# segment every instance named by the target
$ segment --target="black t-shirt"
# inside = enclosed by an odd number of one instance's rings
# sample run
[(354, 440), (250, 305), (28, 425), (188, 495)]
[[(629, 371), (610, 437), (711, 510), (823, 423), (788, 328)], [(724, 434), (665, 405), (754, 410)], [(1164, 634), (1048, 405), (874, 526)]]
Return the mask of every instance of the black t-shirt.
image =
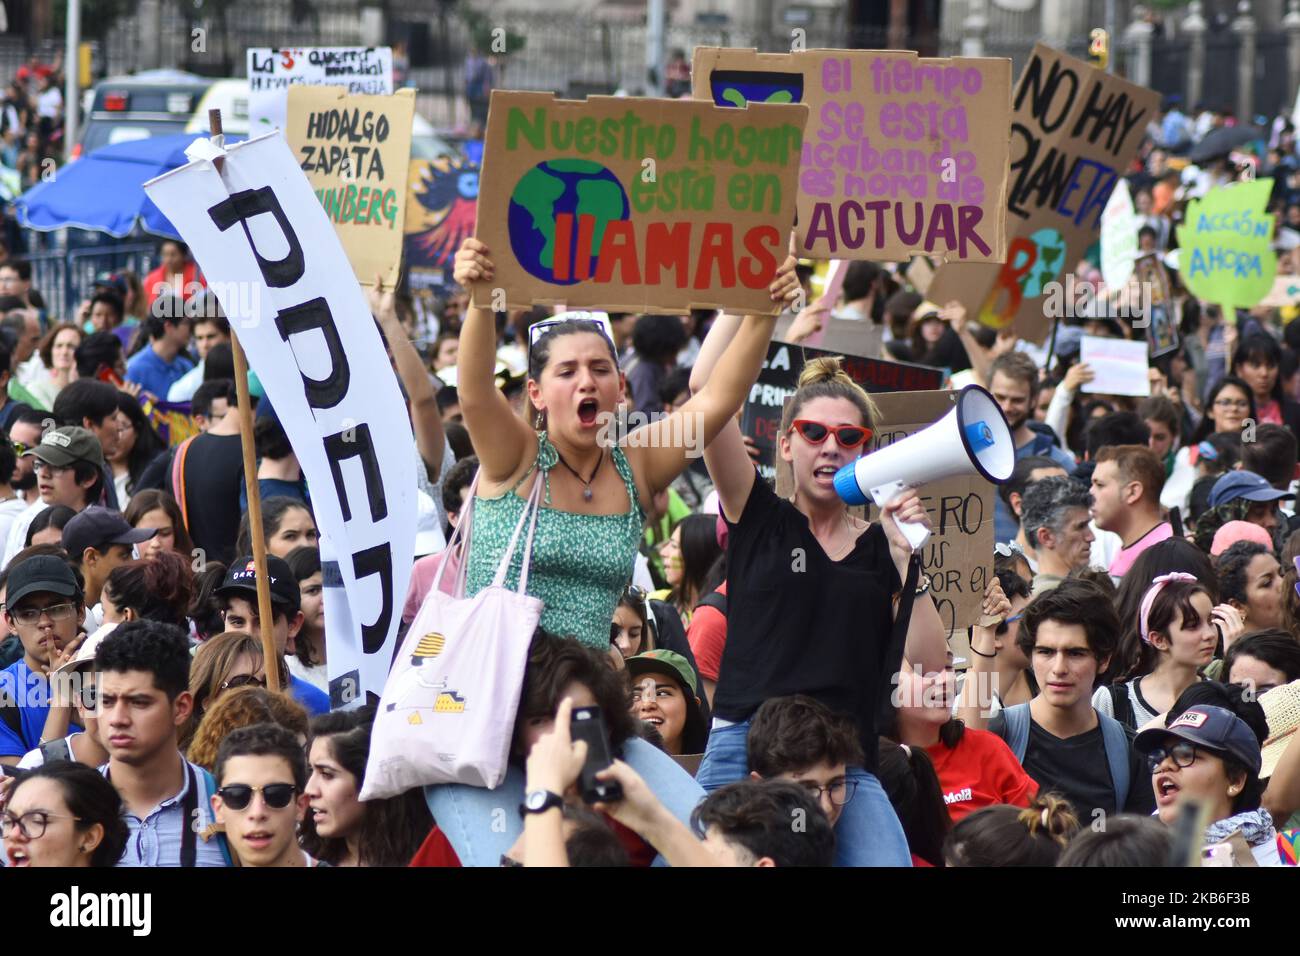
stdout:
[(192, 441), (185, 458), (184, 475), (188, 530), (195, 546), (204, 550), (209, 559), (228, 563), (235, 558), (234, 549), (241, 517), (240, 494), (243, 485), (243, 465), (240, 435), (223, 435), (201, 434)]
[(860, 535), (851, 553), (836, 563), (828, 558), (810, 528), (806, 517), (757, 477), (738, 525), (728, 522), (728, 628), (714, 703), (715, 715), (731, 721), (746, 721), (767, 698), (804, 693), (849, 716), (857, 723), (868, 770), (875, 772), (877, 753), (875, 722), (887, 652), (893, 621), (891, 597), (902, 587), (883, 529), (877, 523)]
[[(1109, 816), (1121, 811), (1115, 807), (1115, 789), (1106, 755), (1103, 734), (1100, 725), (1087, 732), (1065, 739), (1056, 737), (1031, 719), (1029, 738), (1022, 766), (1043, 792), (1054, 791), (1070, 802), (1082, 826), (1089, 826), (1095, 820), (1094, 809), (1101, 809)], [(1144, 759), (1129, 746), (1130, 779), (1127, 797), (1122, 812), (1149, 815), (1155, 808), (1151, 780)], [(1000, 713), (989, 722), (989, 731), (1005, 739), (1007, 733), (1004, 715)]]

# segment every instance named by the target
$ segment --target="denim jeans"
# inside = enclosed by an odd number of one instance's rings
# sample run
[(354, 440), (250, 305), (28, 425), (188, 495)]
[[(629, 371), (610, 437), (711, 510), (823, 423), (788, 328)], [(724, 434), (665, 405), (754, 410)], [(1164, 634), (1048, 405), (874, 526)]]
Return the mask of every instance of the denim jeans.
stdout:
[[(855, 795), (843, 808), (835, 827), (836, 845), (836, 867), (911, 867), (911, 857), (903, 830), (894, 809), (875, 776), (860, 768), (848, 768), (847, 779), (857, 783)], [(749, 769), (746, 743), (750, 721), (745, 721), (726, 727), (714, 727), (710, 734), (705, 756), (696, 775), (696, 780), (707, 793), (748, 777)]]
[[(503, 783), (494, 790), (459, 784), (425, 787), (425, 797), (431, 813), (464, 866), (498, 866), (501, 858), (519, 838), (524, 826), (517, 809), (525, 796), (525, 776), (522, 769), (512, 764)], [(642, 777), (655, 795), (673, 815), (689, 826), (691, 813), (705, 794), (699, 784), (668, 755), (639, 737), (625, 741), (623, 759)], [(657, 858), (654, 865), (664, 865), (662, 858)]]

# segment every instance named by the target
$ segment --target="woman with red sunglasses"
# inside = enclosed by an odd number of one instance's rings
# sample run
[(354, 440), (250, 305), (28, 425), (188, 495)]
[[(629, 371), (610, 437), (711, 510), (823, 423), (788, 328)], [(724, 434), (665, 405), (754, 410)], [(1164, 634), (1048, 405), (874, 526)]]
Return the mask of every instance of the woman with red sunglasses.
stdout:
[[(706, 754), (696, 779), (709, 791), (747, 776), (746, 734), (753, 714), (764, 699), (804, 693), (855, 719), (866, 759), (863, 766), (848, 769), (857, 789), (836, 825), (837, 865), (910, 866), (910, 855), (900, 823), (875, 775), (877, 712), (899, 662), (886, 660), (896, 611), (893, 601), (907, 579), (912, 550), (898, 522), (929, 522), (919, 498), (912, 492), (882, 509), (879, 522), (868, 522), (851, 515), (834, 488), (834, 473), (862, 455), (877, 413), (869, 397), (841, 368), (838, 358), (809, 361), (782, 419), (778, 453), (793, 473), (793, 496), (781, 499), (758, 475), (734, 420), (706, 448), (705, 457), (728, 527), (728, 630), (714, 702), (715, 719)], [(905, 656), (915, 670), (928, 674), (946, 666), (946, 635), (932, 600), (923, 596), (915, 603), (908, 628)], [(740, 320), (725, 314), (715, 322), (691, 375), (692, 389), (702, 385)]]

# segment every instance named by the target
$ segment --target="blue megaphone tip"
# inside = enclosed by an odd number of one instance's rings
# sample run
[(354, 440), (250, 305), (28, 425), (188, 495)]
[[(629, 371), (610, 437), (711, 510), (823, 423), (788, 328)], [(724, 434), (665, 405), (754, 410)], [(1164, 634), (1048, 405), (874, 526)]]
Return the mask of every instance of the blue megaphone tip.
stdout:
[(966, 424), (964, 430), (969, 447), (972, 452), (978, 452), (993, 446), (995, 442), (992, 430), (985, 421), (981, 420)]
[(843, 466), (836, 472), (833, 483), (836, 492), (849, 506), (860, 506), (868, 503), (868, 499), (861, 489), (856, 478), (856, 467), (858, 462), (856, 461)]

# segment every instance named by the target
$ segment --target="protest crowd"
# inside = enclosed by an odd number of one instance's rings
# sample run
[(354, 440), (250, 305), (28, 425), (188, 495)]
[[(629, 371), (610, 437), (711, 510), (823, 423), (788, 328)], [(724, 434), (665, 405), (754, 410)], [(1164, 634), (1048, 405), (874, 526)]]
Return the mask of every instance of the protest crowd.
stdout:
[[(829, 260), (791, 255), (760, 283), (768, 314), (697, 308), (685, 314), (488, 307), (485, 295), (511, 251), (478, 235), (461, 242), (436, 309), (417, 313), (405, 291), (364, 290), (406, 408), (385, 408), (417, 455), (414, 553), (405, 600), (397, 603), (391, 679), (366, 701), (341, 696), (329, 638), (341, 566), (317, 529), (328, 486), (307, 483), (303, 438), (249, 375), (256, 476), (246, 476), (231, 327), (194, 251), (177, 239), (162, 243), (154, 272), (105, 274), (73, 315), (52, 314), (19, 253), (0, 260), (0, 539), (0, 834), (3, 866), (899, 866), (1166, 866), (1189, 851), (1222, 865), (1295, 866), (1300, 807), (1300, 514), (1294, 510), (1300, 464), (1300, 299), (1241, 308), (1195, 295), (1181, 279), (1192, 205), (1240, 180), (1271, 181), (1265, 210), (1279, 277), (1300, 276), (1300, 148), (1287, 116), (1195, 164), (1188, 157), (1236, 125), (1231, 115), (1166, 100), (1139, 127), (1120, 171), (1134, 202), (1134, 252), (1158, 270), (1163, 296), (1155, 307), (1130, 288), (1106, 290), (1095, 243), (1059, 279), (1091, 288), (1089, 308), (1028, 326), (984, 321), (984, 293), (933, 301), (907, 262), (851, 260), (828, 297)], [(939, 517), (923, 486), (864, 512), (845, 503), (835, 481), (889, 424), (838, 353), (804, 360), (766, 446), (744, 415), (772, 354), (779, 311), (784, 343), (809, 347), (837, 328), (870, 330), (885, 362), (940, 370), (944, 388), (985, 387), (1001, 410), (1014, 445), (1014, 471), (993, 489), (978, 615), (951, 628), (908, 525), (932, 530)], [(505, 711), (500, 775), (413, 785), (395, 770), (436, 712), (473, 711)], [(404, 709), (401, 695), (458, 635), (424, 626), (439, 603), (497, 591), (494, 613), (457, 618), (484, 666), (460, 665), (467, 686), (439, 685), (431, 710)], [(1139, 362), (1098, 359), (1115, 340), (1137, 344)], [(1198, 811), (1190, 849), (1179, 841), (1188, 806)], [(259, 610), (258, 583), (270, 590), (270, 627)], [(352, 380), (381, 376), (353, 362)]]

